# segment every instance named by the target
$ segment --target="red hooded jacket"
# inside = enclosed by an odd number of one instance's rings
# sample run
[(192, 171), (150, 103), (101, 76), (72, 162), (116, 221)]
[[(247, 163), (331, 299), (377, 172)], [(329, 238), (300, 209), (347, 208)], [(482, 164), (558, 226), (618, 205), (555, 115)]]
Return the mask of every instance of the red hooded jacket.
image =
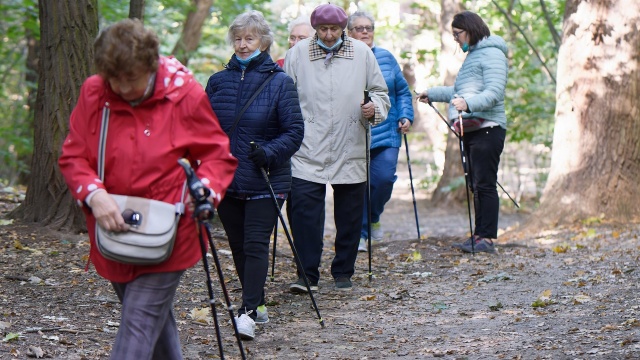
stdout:
[[(233, 178), (238, 161), (230, 153), (228, 138), (221, 128), (202, 87), (182, 64), (173, 58), (160, 57), (153, 96), (134, 107), (113, 92), (106, 81), (98, 75), (90, 76), (83, 84), (79, 98), (70, 118), (70, 131), (63, 144), (59, 167), (73, 195), (85, 212), (91, 245), (90, 258), (99, 274), (108, 280), (116, 282), (128, 282), (145, 273), (168, 272), (184, 270), (192, 266), (200, 260), (201, 254), (195, 223), (188, 209), (181, 219), (173, 251), (169, 259), (159, 265), (141, 266), (128, 265), (105, 259), (95, 247), (95, 219), (84, 201), (89, 193), (101, 187), (110, 193), (143, 197), (173, 203), (179, 202), (186, 176), (177, 161), (183, 157), (189, 159), (204, 183), (215, 192), (215, 206), (219, 203)], [(110, 113), (104, 164), (104, 183), (98, 178), (97, 167), (101, 120), (105, 106), (110, 108)]]

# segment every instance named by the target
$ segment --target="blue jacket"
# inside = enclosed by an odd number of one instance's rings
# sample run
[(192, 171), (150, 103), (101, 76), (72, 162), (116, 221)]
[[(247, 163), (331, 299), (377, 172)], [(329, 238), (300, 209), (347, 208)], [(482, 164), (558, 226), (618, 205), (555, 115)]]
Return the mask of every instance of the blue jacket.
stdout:
[(388, 93), (391, 105), (386, 120), (375, 126), (371, 130), (372, 135), (371, 148), (384, 147), (393, 147), (400, 148), (402, 141), (401, 133), (398, 130), (398, 121), (402, 118), (406, 118), (413, 123), (414, 114), (412, 102), (413, 99), (408, 84), (403, 75), (400, 67), (392, 53), (385, 49), (374, 46), (372, 49), (380, 68), (388, 88)]
[[(445, 86), (430, 88), (427, 93), (430, 100), (436, 102), (451, 102), (455, 93), (464, 98), (470, 111), (463, 113), (463, 118), (481, 118), (495, 122), (505, 129), (507, 128), (504, 101), (504, 97), (508, 74), (507, 49), (505, 41), (500, 36), (489, 36), (470, 48), (467, 56), (463, 63), (453, 86)], [(454, 107), (449, 106), (448, 116), (450, 120), (457, 119), (458, 113)]]
[[(261, 146), (265, 151), (268, 161), (268, 172), (271, 184), (275, 193), (289, 193), (291, 185), (291, 166), (290, 159), (300, 146), (304, 135), (304, 124), (296, 88), (291, 78), (279, 67), (274, 63), (268, 53), (263, 52), (249, 63), (243, 71), (234, 53), (225, 69), (212, 75), (207, 82), (206, 93), (223, 130), (229, 135), (231, 152), (239, 161), (233, 181), (227, 190), (227, 195), (239, 197), (262, 195), (269, 195), (269, 190), (260, 170), (248, 157), (251, 141)], [(277, 73), (246, 110), (239, 121), (233, 133), (229, 134), (236, 116), (269, 75), (273, 72)]]

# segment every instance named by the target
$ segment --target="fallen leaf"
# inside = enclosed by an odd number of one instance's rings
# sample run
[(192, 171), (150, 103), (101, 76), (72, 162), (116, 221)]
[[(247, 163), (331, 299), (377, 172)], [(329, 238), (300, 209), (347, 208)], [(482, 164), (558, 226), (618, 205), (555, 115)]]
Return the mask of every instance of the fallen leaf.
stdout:
[(591, 301), (591, 299), (589, 296), (581, 294), (574, 296), (573, 301), (574, 304), (582, 304)]
[(207, 307), (199, 308), (201, 309), (196, 308), (192, 309), (189, 315), (191, 319), (197, 322), (202, 323), (210, 324), (211, 320), (210, 315), (210, 309)]
[(20, 335), (19, 333), (7, 333), (4, 338), (3, 341), (3, 342), (7, 342), (13, 340), (18, 339)]
[(39, 347), (33, 346), (29, 346), (27, 352), (27, 356), (30, 357), (40, 358), (44, 357), (44, 351)]
[(565, 253), (569, 250), (569, 246), (565, 244), (561, 244), (563, 245), (557, 245), (553, 247), (552, 246), (552, 251), (556, 253)]
[(532, 304), (532, 307), (537, 308), (541, 307), (545, 307), (547, 306), (555, 303), (551, 298), (552, 293), (551, 290), (547, 289), (545, 290), (544, 290)]

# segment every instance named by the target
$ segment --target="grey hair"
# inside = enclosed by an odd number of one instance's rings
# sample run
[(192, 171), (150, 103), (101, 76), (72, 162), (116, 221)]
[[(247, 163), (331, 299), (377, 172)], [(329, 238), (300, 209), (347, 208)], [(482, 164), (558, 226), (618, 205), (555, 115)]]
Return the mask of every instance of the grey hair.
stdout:
[(315, 34), (315, 30), (311, 25), (309, 17), (305, 16), (301, 16), (291, 21), (288, 25), (288, 32), (291, 33), (294, 28), (300, 25), (306, 25), (312, 30), (309, 36), (313, 36)]
[(357, 18), (364, 17), (371, 21), (372, 26), (375, 26), (375, 21), (373, 16), (371, 13), (364, 11), (356, 11), (348, 17), (348, 21), (347, 28), (348, 30), (352, 30), (353, 26), (353, 23)]
[(229, 28), (227, 36), (227, 39), (230, 45), (234, 46), (235, 36), (242, 32), (250, 32), (260, 36), (260, 40), (261, 44), (260, 48), (264, 48), (266, 52), (269, 52), (272, 44), (274, 40), (274, 36), (269, 24), (267, 22), (261, 12), (256, 10), (250, 10), (237, 16)]

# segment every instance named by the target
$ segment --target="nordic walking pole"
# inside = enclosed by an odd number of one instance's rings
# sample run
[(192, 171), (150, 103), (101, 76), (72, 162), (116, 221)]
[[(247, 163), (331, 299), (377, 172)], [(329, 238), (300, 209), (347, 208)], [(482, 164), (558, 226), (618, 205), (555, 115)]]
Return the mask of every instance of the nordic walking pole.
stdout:
[[(372, 269), (372, 236), (371, 232), (372, 228), (371, 223), (371, 192), (370, 169), (370, 161), (371, 163), (370, 155), (370, 125), (367, 118), (367, 124), (365, 128), (366, 134), (365, 133), (366, 153), (366, 185), (367, 197), (366, 201), (367, 213), (367, 229), (368, 237), (367, 235), (368, 249), (368, 280), (371, 281), (373, 276)], [(371, 101), (368, 90), (364, 90), (364, 104), (365, 104)]]
[[(451, 130), (454, 135), (459, 138), (460, 136), (456, 131), (454, 127), (445, 119), (439, 111), (435, 108), (430, 100), (428, 100), (428, 105), (432, 107), (432, 108), (446, 125), (447, 125), (448, 129)], [(504, 188), (499, 182), (496, 182), (496, 183), (508, 197), (513, 203), (516, 207), (517, 208), (519, 208), (519, 205), (512, 197)], [(415, 93), (419, 95), (417, 92)]]
[[(471, 210), (469, 188), (469, 173), (470, 167), (466, 157), (466, 153), (464, 147), (464, 126), (462, 116), (462, 111), (458, 111), (458, 122), (460, 129), (460, 134), (459, 139), (461, 158), (464, 173), (467, 202), (469, 223), (471, 242), (472, 254), (475, 255), (475, 240), (473, 237), (473, 229), (471, 215)], [(458, 97), (458, 95), (454, 95), (454, 97)]]
[[(415, 216), (418, 239), (421, 239), (418, 216), (416, 201), (413, 183), (412, 171), (411, 167), (408, 142), (406, 134), (403, 134), (406, 152), (408, 168), (410, 178), (410, 182), (413, 201), (414, 212)], [(401, 122), (403, 124), (408, 120), (403, 118)]]
[[(313, 306), (315, 310), (318, 317), (318, 321), (323, 329), (325, 326), (324, 321), (321, 316), (317, 305), (314, 297), (310, 288), (310, 284), (308, 279), (305, 272), (304, 273), (302, 264), (290, 234), (285, 223), (284, 219), (268, 176), (264, 168), (259, 168), (270, 192), (270, 194), (277, 212), (284, 231), (289, 243), (294, 256), (294, 258), (298, 267), (301, 271), (302, 276)], [(254, 143), (255, 142), (250, 142), (251, 148), (254, 149), (260, 149), (259, 145)]]
[(276, 220), (276, 222), (274, 226), (273, 243), (272, 258), (272, 265), (271, 272), (270, 281), (274, 282), (274, 272), (276, 255), (276, 251), (278, 222)]
[(215, 328), (216, 332), (216, 336), (218, 344), (220, 356), (221, 359), (224, 359), (224, 353), (222, 340), (220, 328), (218, 320), (217, 313), (215, 306), (214, 294), (212, 284), (209, 265), (206, 257), (207, 253), (206, 246), (202, 235), (200, 222), (198, 219), (197, 225), (197, 229), (202, 256), (202, 261), (204, 269), (207, 279), (207, 287), (209, 298), (209, 303), (211, 310)]
[(237, 327), (236, 319), (234, 313), (234, 308), (232, 304), (225, 284), (224, 277), (221, 266), (213, 240), (210, 229), (211, 225), (207, 222), (203, 222), (204, 227), (207, 234), (209, 244), (214, 261), (215, 266), (217, 271), (221, 288), (224, 295), (226, 305), (231, 321), (239, 348), (243, 360), (247, 359), (242, 345), (242, 341)]
[(221, 359), (225, 359), (222, 344), (222, 340), (216, 311), (209, 265), (206, 256), (207, 255), (206, 246), (200, 229), (204, 226), (206, 232), (218, 275), (219, 281), (234, 330), (241, 356), (243, 360), (247, 359), (242, 344), (233, 312), (233, 308), (228, 294), (216, 249), (213, 242), (207, 219), (212, 219), (214, 214), (213, 205), (206, 199), (210, 196), (210, 191), (200, 180), (196, 175), (187, 159), (183, 158), (178, 160), (179, 165), (183, 167), (187, 180), (189, 192), (195, 204), (193, 216), (197, 218), (197, 229), (202, 255), (203, 264), (207, 278), (207, 284), (209, 296), (209, 302), (214, 320)]

